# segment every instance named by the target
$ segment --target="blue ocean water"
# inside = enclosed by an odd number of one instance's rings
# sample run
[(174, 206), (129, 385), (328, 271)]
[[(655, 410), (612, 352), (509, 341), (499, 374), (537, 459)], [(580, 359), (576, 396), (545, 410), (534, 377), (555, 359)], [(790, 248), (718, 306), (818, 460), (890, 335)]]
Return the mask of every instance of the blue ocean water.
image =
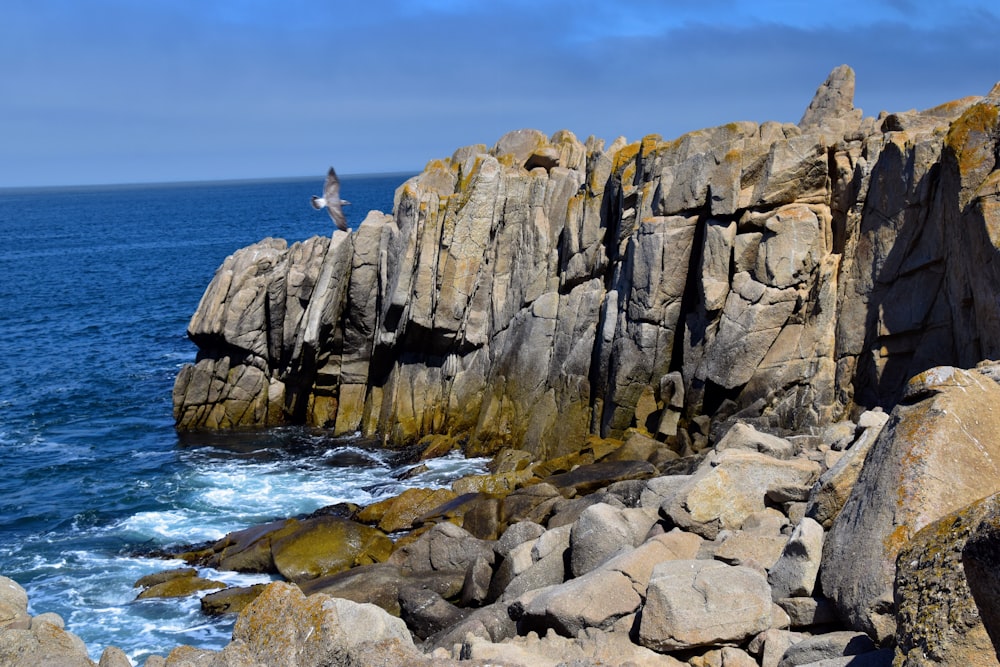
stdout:
[[(403, 463), (355, 438), (335, 439), (320, 431), (290, 427), (183, 443), (173, 429), (170, 393), (180, 365), (193, 360), (197, 349), (185, 338), (186, 325), (215, 270), (229, 253), (270, 235), (294, 241), (333, 231), (327, 213), (311, 210), (307, 198), (321, 189), (321, 178), (305, 180), (0, 190), (0, 480), (0, 573), (19, 582), (29, 593), (32, 613), (58, 612), (84, 641), (95, 660), (107, 645), (120, 646), (137, 665), (152, 653), (164, 655), (179, 643), (214, 649), (228, 642), (233, 620), (202, 617), (197, 598), (135, 602), (135, 579), (182, 563), (135, 556), (144, 549), (213, 539), (250, 524), (311, 511), (339, 501), (370, 502), (411, 486), (436, 486), (481, 468), (482, 462), (448, 458), (433, 462), (429, 472), (403, 483), (395, 479)], [(342, 195), (353, 203), (344, 210), (353, 229), (371, 209), (391, 211), (394, 191), (407, 175), (342, 176)], [(202, 575), (234, 583), (251, 583), (267, 578), (207, 571)]]

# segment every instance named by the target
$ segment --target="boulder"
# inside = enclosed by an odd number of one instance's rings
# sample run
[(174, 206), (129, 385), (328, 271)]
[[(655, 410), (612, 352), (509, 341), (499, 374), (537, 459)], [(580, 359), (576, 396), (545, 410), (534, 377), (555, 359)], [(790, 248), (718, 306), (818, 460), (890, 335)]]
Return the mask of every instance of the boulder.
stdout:
[(570, 540), (570, 571), (573, 576), (579, 576), (594, 569), (618, 553), (631, 549), (643, 540), (656, 519), (656, 515), (642, 510), (638, 511), (617, 508), (605, 503), (597, 503), (586, 508), (572, 525)]
[(478, 660), (490, 665), (529, 665), (533, 667), (558, 667), (562, 665), (633, 665), (637, 667), (684, 667), (684, 663), (670, 656), (662, 655), (633, 644), (625, 633), (601, 631), (590, 629), (573, 638), (567, 638), (550, 635), (541, 638), (533, 634), (501, 643), (495, 643), (474, 636), (462, 643), (457, 652), (471, 660)]
[(457, 494), (449, 489), (420, 489), (408, 489), (396, 496), (370, 505), (359, 512), (356, 517), (359, 522), (376, 524), (384, 533), (392, 533), (413, 528), (415, 520), (446, 502), (455, 498)]
[(0, 630), (17, 622), (28, 621), (28, 597), (26, 591), (16, 582), (9, 578), (0, 576)]
[(399, 567), (403, 574), (428, 573), (441, 571), (465, 573), (481, 557), (492, 563), (495, 557), (492, 546), (489, 542), (478, 539), (462, 528), (447, 522), (435, 525), (413, 542), (397, 548), (387, 562)]
[(382, 531), (349, 520), (331, 516), (323, 516), (302, 521), (290, 520), (289, 530), (276, 540), (272, 538), (271, 551), (275, 567), (287, 580), (298, 581), (311, 579), (345, 570), (358, 565), (385, 561), (392, 553), (393, 543)]
[(783, 438), (760, 432), (751, 425), (741, 422), (736, 422), (715, 446), (716, 451), (722, 451), (732, 448), (759, 452), (780, 459), (790, 459), (795, 450), (791, 442)]
[(550, 628), (563, 635), (572, 637), (585, 628), (610, 629), (621, 619), (635, 613), (641, 604), (654, 567), (659, 563), (670, 560), (694, 558), (702, 541), (695, 535), (676, 531), (652, 538), (638, 547), (624, 552), (585, 574), (560, 584), (532, 590), (522, 595), (511, 603), (510, 610), (520, 629), (542, 631)]
[(249, 655), (256, 663), (284, 667), (302, 667), (324, 664), (347, 664), (352, 660), (363, 664), (368, 644), (387, 640), (396, 644), (405, 656), (420, 656), (403, 621), (391, 616), (379, 607), (318, 594), (307, 597), (294, 585), (278, 582), (267, 586), (263, 593), (240, 614), (233, 630), (232, 642), (221, 651), (221, 658)]
[(846, 502), (857, 480), (868, 452), (878, 437), (889, 417), (883, 413), (874, 413), (870, 411), (863, 414), (879, 415), (872, 424), (864, 427), (861, 433), (839, 459), (823, 473), (813, 486), (807, 501), (806, 515), (819, 523), (828, 530)]
[(86, 645), (78, 636), (63, 629), (60, 623), (45, 622), (43, 618), (41, 622), (32, 621), (29, 628), (19, 628), (11, 626), (0, 629), (0, 664), (9, 665), (57, 665), (61, 667), (95, 667), (95, 663), (89, 659)]
[(178, 570), (168, 571), (142, 577), (135, 583), (135, 587), (144, 588), (137, 596), (136, 600), (156, 598), (185, 597), (202, 591), (223, 589), (227, 585), (221, 582), (205, 579), (199, 576), (194, 568), (186, 568)]
[(400, 616), (414, 635), (422, 640), (447, 628), (458, 622), (465, 614), (462, 610), (445, 600), (441, 595), (426, 587), (418, 584), (409, 584), (400, 588), (399, 595)]
[(222, 590), (207, 594), (200, 599), (201, 611), (208, 615), (238, 614), (262, 592), (266, 584), (256, 584), (248, 587), (228, 587)]
[(661, 511), (675, 524), (713, 540), (721, 529), (739, 529), (747, 517), (756, 512), (764, 511), (767, 490), (773, 486), (787, 484), (805, 484), (816, 479), (820, 472), (819, 465), (811, 461), (797, 459), (782, 461), (763, 454), (737, 449), (729, 449), (710, 456), (673, 499), (662, 504)]
[(824, 594), (835, 602), (842, 617), (854, 627), (884, 642), (895, 633), (895, 608), (892, 591), (897, 556), (913, 535), (926, 525), (985, 496), (1000, 491), (1000, 410), (1000, 385), (978, 372), (939, 366), (916, 377), (909, 383), (905, 402), (897, 406), (868, 455), (856, 485), (826, 537), (823, 549), (821, 583)]
[(542, 481), (554, 485), (565, 497), (582, 496), (604, 488), (617, 481), (636, 479), (644, 479), (652, 477), (657, 473), (656, 469), (649, 463), (645, 461), (629, 461), (605, 461), (591, 464), (581, 465), (569, 472), (554, 475), (547, 477)]
[(772, 622), (771, 595), (766, 578), (757, 571), (743, 567), (726, 565), (717, 561), (679, 560), (660, 563), (653, 568), (639, 625), (639, 643), (658, 652), (739, 643), (769, 628)]
[(868, 636), (862, 633), (843, 631), (838, 631), (805, 638), (792, 644), (786, 651), (777, 667), (796, 667), (845, 656), (854, 656), (875, 651), (876, 647)]
[[(960, 514), (970, 515), (978, 519), (977, 525), (971, 527), (971, 531), (962, 549), (961, 559), (966, 581), (974, 600), (983, 624), (993, 643), (995, 657), (1000, 658), (1000, 583), (997, 576), (998, 568), (998, 559), (997, 555), (1000, 551), (1000, 513), (996, 507), (1000, 499), (995, 495), (984, 499)], [(960, 594), (955, 596), (958, 604), (965, 606), (966, 602)], [(960, 536), (950, 544), (956, 545), (961, 543)], [(963, 615), (966, 619), (972, 615)], [(955, 587), (960, 591), (961, 585)]]
[(780, 556), (768, 574), (768, 581), (772, 590), (772, 596), (775, 600), (791, 597), (810, 597), (813, 593), (821, 563), (824, 534), (823, 528), (814, 520), (807, 517), (801, 520), (788, 540)]
[(947, 664), (994, 667), (999, 664), (971, 588), (990, 575), (990, 571), (981, 573), (962, 570), (963, 552), (986, 517), (996, 514), (1000, 497), (994, 495), (930, 523), (915, 534), (898, 555), (893, 597), (896, 604), (896, 663), (909, 666)]
[(720, 535), (721, 542), (714, 551), (714, 558), (731, 565), (743, 565), (762, 568), (768, 570), (772, 568), (781, 555), (789, 538), (778, 534), (772, 535), (760, 534), (741, 530), (725, 534), (725, 536)]

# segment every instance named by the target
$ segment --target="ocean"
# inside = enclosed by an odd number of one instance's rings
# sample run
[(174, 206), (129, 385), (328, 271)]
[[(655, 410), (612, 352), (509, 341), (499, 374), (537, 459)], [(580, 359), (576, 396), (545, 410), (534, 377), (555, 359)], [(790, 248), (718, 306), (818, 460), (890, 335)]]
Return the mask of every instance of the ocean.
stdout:
[[(233, 530), (341, 502), (370, 503), (412, 486), (443, 487), (459, 476), (482, 471), (484, 461), (452, 457), (431, 461), (430, 470), (404, 482), (397, 479), (410, 464), (358, 437), (336, 438), (323, 431), (291, 427), (200, 438), (180, 438), (173, 428), (171, 391), (178, 368), (195, 359), (196, 349), (184, 332), (203, 292), (225, 256), (268, 235), (294, 241), (332, 233), (333, 221), (307, 203), (322, 188), (322, 176), (315, 179), (0, 190), (0, 400), (0, 572), (28, 590), (32, 614), (56, 611), (85, 642), (93, 660), (110, 644), (124, 649), (134, 664), (183, 644), (218, 650), (229, 641), (234, 618), (203, 617), (197, 598), (135, 601), (137, 578), (184, 564), (137, 555), (157, 548), (216, 539)], [(394, 191), (409, 175), (342, 176), (342, 196), (353, 203), (344, 210), (353, 229), (371, 209), (391, 212)], [(202, 570), (201, 575), (236, 585), (266, 581), (268, 577)]]

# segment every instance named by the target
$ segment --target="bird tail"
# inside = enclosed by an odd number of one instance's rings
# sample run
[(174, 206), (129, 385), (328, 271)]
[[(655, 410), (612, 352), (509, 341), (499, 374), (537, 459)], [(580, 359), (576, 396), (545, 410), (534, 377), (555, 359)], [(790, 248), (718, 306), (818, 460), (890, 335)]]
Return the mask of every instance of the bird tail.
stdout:
[(319, 210), (323, 209), (326, 205), (325, 199), (315, 196), (311, 196), (311, 205), (315, 210)]

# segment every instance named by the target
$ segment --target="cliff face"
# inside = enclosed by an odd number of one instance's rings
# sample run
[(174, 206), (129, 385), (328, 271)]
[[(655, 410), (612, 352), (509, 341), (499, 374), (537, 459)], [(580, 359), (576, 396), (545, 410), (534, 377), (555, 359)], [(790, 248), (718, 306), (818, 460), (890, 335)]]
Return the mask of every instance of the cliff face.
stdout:
[(480, 145), (459, 149), (450, 159), (434, 161), (397, 191), (393, 217), (373, 211), (357, 230), (291, 245), (270, 238), (235, 253), (219, 268), (188, 328), (200, 354), (177, 378), (173, 395), (179, 430), (300, 423), (382, 435), (387, 441), (406, 444), (430, 433), (460, 436), (470, 452), (491, 452), (508, 445), (549, 457), (577, 449), (587, 434), (615, 436), (635, 426), (685, 448), (705, 443), (711, 427), (735, 415), (774, 429), (807, 429), (866, 407), (895, 405), (908, 378), (935, 365), (969, 366), (1000, 353), (1000, 176), (998, 151), (1000, 90), (929, 109), (864, 118), (853, 106), (854, 73), (843, 65), (823, 84), (798, 125), (742, 122), (694, 132), (669, 142), (652, 135), (637, 143), (580, 141), (570, 133), (511, 132), (490, 149)]

